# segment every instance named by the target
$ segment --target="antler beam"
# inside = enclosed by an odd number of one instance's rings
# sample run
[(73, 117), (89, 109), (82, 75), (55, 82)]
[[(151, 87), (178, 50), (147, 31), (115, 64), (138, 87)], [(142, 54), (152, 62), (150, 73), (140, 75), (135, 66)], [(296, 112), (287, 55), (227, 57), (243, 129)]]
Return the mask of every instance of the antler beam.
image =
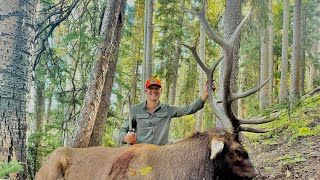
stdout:
[[(196, 45), (192, 47), (184, 44), (182, 45), (186, 47), (191, 51), (197, 62), (207, 75), (208, 83), (212, 84), (213, 80), (213, 74), (216, 68), (219, 63), (223, 58), (225, 59), (224, 76), (222, 92), (222, 100), (218, 101), (213, 98), (212, 87), (208, 86), (209, 99), (211, 108), (218, 118), (218, 119), (223, 121), (227, 119), (232, 123), (233, 132), (237, 134), (239, 131), (243, 131), (259, 133), (264, 133), (269, 131), (256, 129), (251, 127), (241, 126), (241, 124), (261, 124), (270, 122), (274, 120), (279, 116), (281, 112), (277, 113), (276, 116), (268, 119), (239, 119), (234, 113), (231, 106), (233, 101), (240, 98), (246, 97), (260, 90), (269, 80), (271, 76), (257, 87), (245, 92), (234, 94), (231, 91), (231, 78), (233, 58), (234, 46), (236, 40), (239, 36), (244, 24), (248, 18), (251, 10), (250, 7), (249, 11), (242, 21), (235, 30), (231, 37), (225, 40), (216, 34), (210, 25), (206, 18), (205, 13), (205, 8), (207, 4), (206, 0), (204, 0), (202, 7), (200, 11), (188, 10), (183, 10), (186, 12), (192, 13), (199, 19), (201, 24), (204, 28), (208, 36), (214, 41), (221, 46), (224, 51), (224, 57), (219, 58), (213, 65), (211, 68), (207, 67), (201, 60), (196, 51)], [(222, 104), (222, 109), (218, 107), (218, 102)]]

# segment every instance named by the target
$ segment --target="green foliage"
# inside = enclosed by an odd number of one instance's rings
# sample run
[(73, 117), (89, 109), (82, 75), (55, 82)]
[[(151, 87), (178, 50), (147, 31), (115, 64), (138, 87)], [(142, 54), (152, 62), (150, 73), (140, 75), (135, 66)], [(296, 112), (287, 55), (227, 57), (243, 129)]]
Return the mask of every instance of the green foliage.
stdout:
[[(290, 112), (286, 109), (284, 109), (288, 106), (277, 106), (278, 110), (283, 111), (279, 118), (272, 122), (258, 126), (261, 128), (272, 129), (270, 132), (260, 135), (252, 133), (246, 133), (250, 138), (250, 140), (254, 142), (261, 141), (266, 144), (274, 144), (283, 141), (292, 141), (300, 137), (311, 136), (316, 136), (320, 134), (320, 127), (319, 123), (320, 111), (318, 110), (320, 107), (320, 94), (301, 100), (299, 105), (291, 109)], [(290, 114), (290, 120), (289, 117), (289, 112)], [(282, 107), (283, 109), (278, 108)]]
[(279, 164), (284, 165), (290, 163), (294, 163), (306, 161), (306, 159), (302, 157), (301, 158), (301, 154), (297, 154), (289, 155), (287, 154), (282, 157), (276, 159), (277, 162), (278, 160)]
[(313, 135), (316, 135), (312, 133), (310, 128), (308, 127), (301, 127), (303, 128), (299, 128), (298, 131), (297, 136), (299, 137), (301, 137)]
[(169, 139), (172, 140), (182, 139), (188, 136), (193, 132), (194, 132), (196, 124), (196, 119), (192, 116), (194, 115), (189, 115), (181, 117), (178, 118), (174, 118), (171, 124), (170, 137)]
[(0, 178), (3, 179), (1, 178), (6, 178), (9, 173), (18, 173), (22, 171), (23, 171), (23, 167), (22, 166), (19, 162), (13, 161), (9, 162), (0, 162)]
[[(102, 145), (107, 147), (111, 147), (115, 146), (117, 142), (114, 142), (113, 139), (114, 132), (117, 128), (118, 129), (120, 128), (116, 126), (108, 123), (108, 126), (106, 128), (106, 132), (103, 139)], [(108, 118), (108, 122), (109, 121), (113, 118)]]
[(203, 119), (203, 130), (213, 129), (211, 128), (215, 127), (216, 121), (213, 114), (209, 103), (206, 103), (204, 108)]
[(55, 116), (55, 112), (51, 115), (57, 117), (55, 121), (50, 121), (46, 124), (42, 130), (34, 132), (33, 133), (29, 135), (28, 142), (28, 147), (27, 158), (28, 164), (30, 168), (30, 171), (28, 172), (31, 177), (34, 177), (36, 171), (37, 172), (38, 171), (42, 162), (40, 162), (37, 160), (46, 158), (52, 151), (59, 147), (63, 146), (61, 139), (62, 139), (62, 128), (63, 118), (59, 117), (60, 116)]

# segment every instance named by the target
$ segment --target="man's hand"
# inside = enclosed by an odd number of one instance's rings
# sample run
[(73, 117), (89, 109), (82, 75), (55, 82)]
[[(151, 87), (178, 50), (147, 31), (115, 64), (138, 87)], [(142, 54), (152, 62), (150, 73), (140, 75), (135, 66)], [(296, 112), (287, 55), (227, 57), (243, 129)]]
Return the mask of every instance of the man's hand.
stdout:
[(124, 142), (128, 144), (132, 144), (130, 145), (136, 144), (136, 134), (133, 132), (128, 132), (124, 138)]
[[(207, 82), (203, 84), (203, 93), (201, 97), (202, 100), (206, 101), (208, 98), (208, 81), (205, 81)], [(212, 91), (214, 92), (216, 88), (215, 86), (215, 82), (213, 79), (212, 86)]]

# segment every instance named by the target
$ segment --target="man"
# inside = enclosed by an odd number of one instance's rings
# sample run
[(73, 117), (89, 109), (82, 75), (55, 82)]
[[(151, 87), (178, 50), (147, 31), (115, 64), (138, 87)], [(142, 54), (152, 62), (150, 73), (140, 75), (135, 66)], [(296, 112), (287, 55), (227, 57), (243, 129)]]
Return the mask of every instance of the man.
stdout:
[[(146, 143), (159, 145), (163, 145), (168, 143), (168, 138), (171, 118), (176, 117), (192, 114), (203, 108), (205, 103), (208, 98), (207, 84), (204, 85), (203, 90), (203, 94), (191, 104), (183, 107), (174, 106), (166, 104), (161, 104), (159, 99), (162, 93), (162, 84), (160, 80), (155, 78), (151, 78), (146, 81), (145, 90), (147, 100), (140, 104), (131, 108), (130, 119), (127, 119), (123, 125), (120, 131), (120, 140), (124, 143), (129, 144), (142, 143)], [(131, 123), (131, 126), (135, 129), (135, 133), (131, 133), (129, 127), (129, 123)], [(212, 86), (213, 91), (215, 89), (214, 84)]]

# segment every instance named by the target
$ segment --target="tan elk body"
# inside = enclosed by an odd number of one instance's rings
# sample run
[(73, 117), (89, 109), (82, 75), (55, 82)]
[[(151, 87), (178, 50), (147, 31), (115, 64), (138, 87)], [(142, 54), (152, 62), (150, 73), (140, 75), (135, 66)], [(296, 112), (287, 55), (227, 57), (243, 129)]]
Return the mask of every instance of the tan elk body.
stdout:
[(257, 173), (249, 158), (245, 149), (236, 141), (234, 136), (225, 130), (215, 130), (207, 132), (196, 133), (192, 136), (179, 142), (173, 144), (161, 146), (146, 144), (140, 144), (119, 148), (92, 147), (90, 148), (60, 148), (55, 150), (36, 175), (36, 180), (55, 180), (59, 178), (83, 180), (134, 179), (161, 179), (165, 180), (172, 179), (249, 179), (255, 177)]

